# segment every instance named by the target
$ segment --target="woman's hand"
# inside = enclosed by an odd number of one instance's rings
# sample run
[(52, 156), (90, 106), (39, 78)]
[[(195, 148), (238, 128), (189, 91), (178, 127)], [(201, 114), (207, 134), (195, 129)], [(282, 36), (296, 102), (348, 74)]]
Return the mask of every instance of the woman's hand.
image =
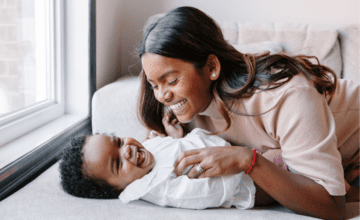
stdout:
[(181, 153), (177, 159), (174, 165), (174, 171), (179, 177), (187, 167), (193, 165), (199, 164), (204, 171), (200, 174), (195, 165), (189, 172), (188, 175), (189, 178), (193, 178), (197, 176), (201, 178), (227, 175), (236, 174), (249, 168), (251, 163), (252, 163), (253, 151), (249, 149), (244, 147), (232, 146), (228, 146), (224, 147), (211, 147), (199, 149), (189, 150)]
[(172, 112), (170, 111), (168, 111), (165, 115), (162, 121), (163, 124), (166, 132), (168, 136), (170, 136), (174, 138), (182, 138), (184, 134), (184, 132), (183, 128), (180, 123), (175, 117), (175, 119), (171, 119), (171, 116)]

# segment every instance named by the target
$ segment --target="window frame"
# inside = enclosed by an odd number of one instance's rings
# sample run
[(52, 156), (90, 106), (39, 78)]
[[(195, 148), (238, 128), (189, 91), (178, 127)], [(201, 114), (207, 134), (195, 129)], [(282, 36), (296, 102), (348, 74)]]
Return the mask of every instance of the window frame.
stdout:
[[(54, 88), (50, 92), (52, 100), (48, 100), (37, 103), (25, 108), (13, 111), (9, 113), (5, 114), (0, 117), (0, 147), (31, 131), (59, 117), (65, 113), (64, 84), (64, 69), (62, 64), (64, 59), (63, 55), (65, 47), (64, 44), (64, 34), (63, 30), (65, 17), (63, 8), (64, 6), (61, 0), (52, 0), (50, 1), (44, 1), (45, 7), (50, 9), (49, 12), (45, 12), (49, 18), (48, 24), (53, 23), (52, 25), (48, 25), (49, 29), (48, 34), (49, 38), (46, 38), (46, 43), (51, 48), (47, 48), (47, 54), (50, 58), (47, 63), (46, 70), (50, 76), (50, 82)], [(37, 67), (39, 64), (37, 61)]]
[[(4, 199), (34, 179), (44, 171), (57, 162), (62, 150), (69, 145), (71, 140), (74, 136), (88, 134), (91, 132), (91, 100), (96, 88), (96, 41), (95, 36), (96, 22), (96, 0), (87, 0), (82, 2), (67, 0), (56, 0), (57, 7), (63, 7), (66, 12), (65, 21), (65, 27), (63, 39), (67, 41), (71, 40), (74, 36), (70, 36), (68, 28), (73, 24), (68, 25), (72, 19), (70, 14), (76, 14), (76, 10), (85, 10), (80, 4), (87, 4), (89, 9), (86, 14), (89, 22), (88, 29), (89, 37), (87, 43), (88, 46), (87, 51), (88, 57), (86, 65), (88, 65), (88, 82), (82, 82), (87, 83), (88, 93), (87, 107), (86, 111), (81, 113), (82, 116), (68, 128), (64, 129), (52, 136), (32, 150), (4, 167), (0, 169), (0, 201)], [(65, 59), (60, 60), (61, 66), (66, 73), (65, 75), (75, 73), (77, 67), (73, 68), (69, 61), (74, 58), (70, 57)], [(65, 112), (70, 112), (77, 108), (71, 106), (75, 101), (65, 100)], [(67, 42), (66, 52), (70, 53), (74, 44)], [(70, 95), (75, 90), (67, 88), (63, 92), (67, 91)], [(80, 56), (83, 54), (75, 52), (75, 56)], [(67, 79), (62, 74), (63, 82)], [(70, 8), (73, 6), (77, 9), (75, 10)], [(64, 87), (68, 87), (65, 82)], [(78, 59), (84, 59), (83, 56)], [(63, 57), (64, 53), (60, 56)], [(1, 154), (1, 146), (0, 149)]]

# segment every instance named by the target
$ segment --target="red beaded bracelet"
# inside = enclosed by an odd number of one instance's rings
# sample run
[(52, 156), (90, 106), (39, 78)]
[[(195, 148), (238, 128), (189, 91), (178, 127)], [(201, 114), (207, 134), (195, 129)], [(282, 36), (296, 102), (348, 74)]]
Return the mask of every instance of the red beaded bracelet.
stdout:
[(251, 170), (254, 164), (255, 164), (256, 155), (256, 151), (257, 150), (253, 149), (254, 154), (252, 162), (249, 168), (245, 174), (248, 174)]

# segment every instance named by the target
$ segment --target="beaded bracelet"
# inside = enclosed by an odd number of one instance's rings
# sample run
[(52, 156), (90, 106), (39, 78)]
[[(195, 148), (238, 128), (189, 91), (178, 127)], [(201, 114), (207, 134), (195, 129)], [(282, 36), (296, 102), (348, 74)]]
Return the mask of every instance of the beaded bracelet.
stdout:
[(252, 162), (249, 168), (245, 174), (248, 174), (251, 170), (253, 166), (255, 163), (256, 154), (256, 150), (254, 149), (253, 149), (254, 154)]

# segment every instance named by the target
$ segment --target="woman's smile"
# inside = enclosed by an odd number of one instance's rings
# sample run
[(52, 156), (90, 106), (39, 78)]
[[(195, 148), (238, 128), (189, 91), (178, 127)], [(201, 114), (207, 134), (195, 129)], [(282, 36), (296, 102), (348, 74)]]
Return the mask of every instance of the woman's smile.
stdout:
[(184, 101), (177, 102), (176, 104), (170, 105), (170, 109), (176, 114), (178, 114), (183, 110), (185, 109), (186, 105), (186, 100), (182, 100)]

